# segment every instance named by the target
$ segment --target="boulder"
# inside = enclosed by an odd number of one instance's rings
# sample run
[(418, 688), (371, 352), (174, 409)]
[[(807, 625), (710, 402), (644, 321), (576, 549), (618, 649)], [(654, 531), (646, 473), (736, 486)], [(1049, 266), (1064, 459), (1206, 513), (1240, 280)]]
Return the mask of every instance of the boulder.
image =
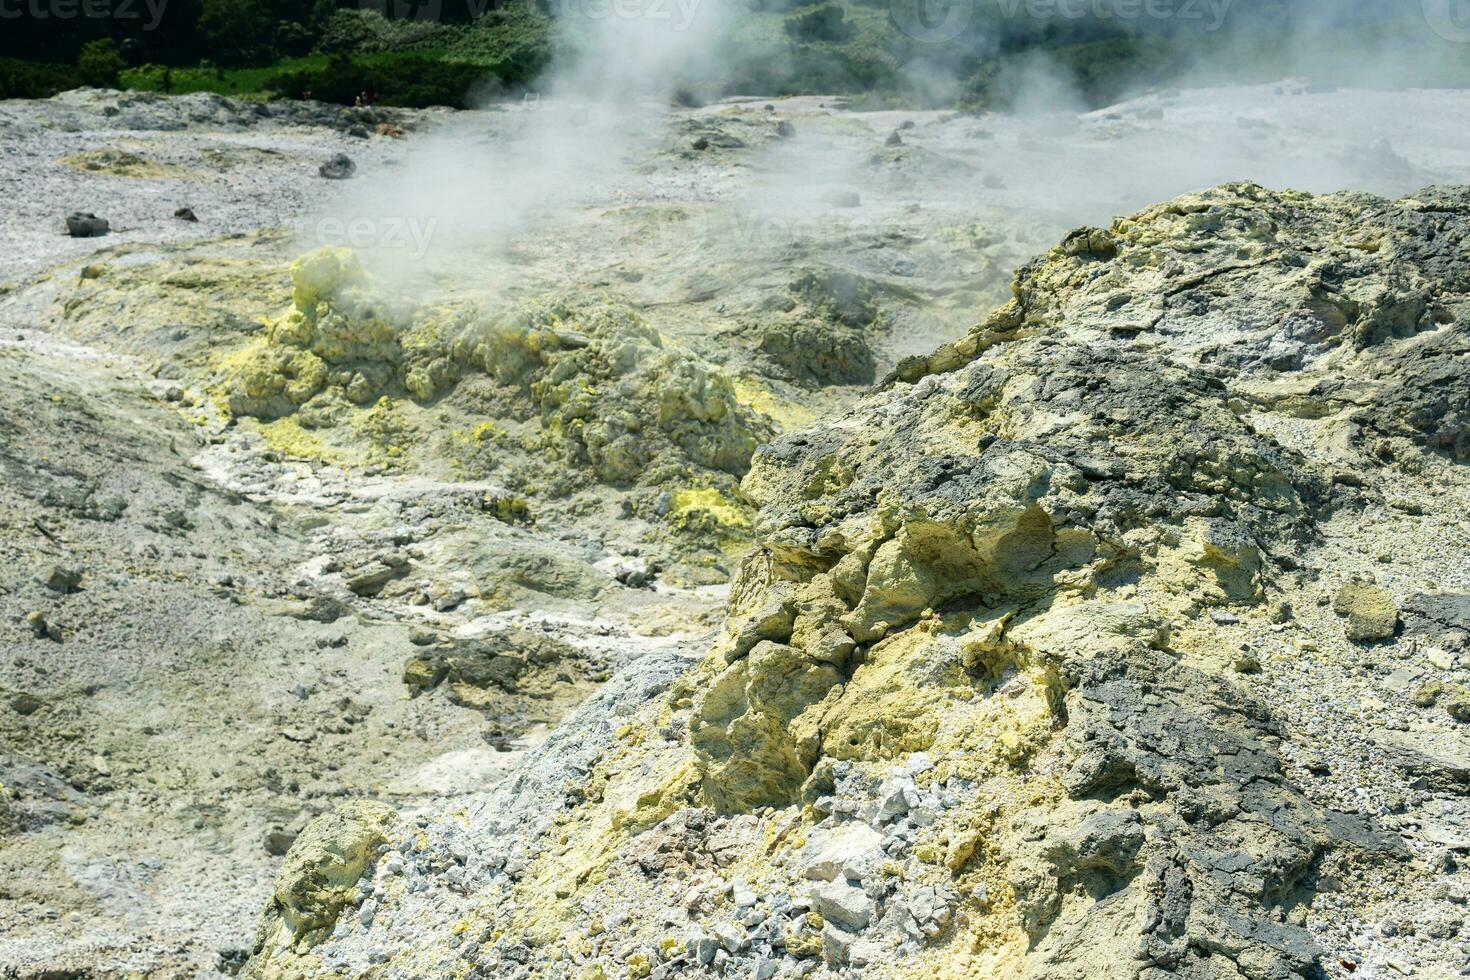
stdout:
[(1346, 620), (1345, 629), (1348, 639), (1359, 642), (1387, 639), (1394, 635), (1399, 621), (1399, 609), (1392, 595), (1386, 590), (1370, 583), (1355, 581), (1343, 585), (1333, 598), (1333, 611)]
[(831, 882), (842, 876), (846, 865), (881, 853), (882, 834), (862, 822), (850, 822), (833, 829), (817, 829), (812, 831), (798, 859), (803, 877), (813, 881)]
[(60, 564), (50, 563), (39, 569), (34, 577), (36, 581), (51, 591), (62, 594), (67, 594), (77, 591), (82, 580), (82, 572), (78, 569)]
[(65, 223), (68, 234), (74, 238), (98, 237), (106, 235), (110, 232), (110, 225), (108, 221), (91, 212), (71, 212), (65, 219)]
[(313, 820), (292, 843), (275, 883), (272, 899), (257, 938), (256, 953), (285, 946), (301, 953), (328, 937), (340, 914), (357, 891), (359, 879), (368, 871), (397, 816), (392, 807), (374, 801), (350, 801)]
[(319, 167), (319, 175), (324, 178), (334, 180), (341, 180), (350, 178), (355, 174), (356, 166), (352, 159), (343, 153), (337, 153)]
[(833, 882), (813, 887), (812, 892), (813, 906), (826, 922), (852, 932), (860, 931), (868, 926), (874, 914), (874, 903), (863, 889), (851, 886), (844, 882)]

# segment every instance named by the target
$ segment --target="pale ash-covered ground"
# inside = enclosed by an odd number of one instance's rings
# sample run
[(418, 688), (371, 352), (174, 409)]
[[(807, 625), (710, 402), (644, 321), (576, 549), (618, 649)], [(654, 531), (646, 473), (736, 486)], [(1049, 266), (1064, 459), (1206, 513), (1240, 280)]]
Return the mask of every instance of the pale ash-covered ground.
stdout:
[(405, 820), (369, 802), (345, 806), (306, 831), (277, 883), (248, 975), (577, 977), (776, 976), (1293, 977), (1367, 975), (1455, 976), (1470, 965), (1464, 943), (1466, 643), (1470, 398), (1465, 376), (1470, 201), (1462, 187), (1430, 188), (1395, 202), (1360, 194), (1316, 198), (1243, 184), (1183, 197), (1101, 228), (1081, 228), (1017, 275), (1014, 298), (957, 341), (909, 362), (851, 410), (760, 450), (742, 490), (759, 505), (758, 543), (736, 574), (724, 628), (699, 667), (652, 657), (620, 676), (494, 793)]
[[(1390, 194), (1465, 178), (1460, 93), (1306, 93), (1292, 85), (1159, 96), (1099, 113), (1020, 120), (845, 111), (820, 99), (715, 106), (646, 124), (611, 174), (571, 200), (553, 194), (487, 243), (453, 224), (432, 197), (392, 214), (439, 221), (409, 293), (391, 277), (397, 254), (372, 241), (363, 278), (320, 280), (289, 268), (332, 217), (354, 218), (452, 149), (535, 142), (537, 106), (454, 116), (80, 93), (41, 103), (0, 103), (3, 140), (0, 296), (5, 381), (0, 767), (4, 766), (0, 964), (16, 975), (197, 975), (237, 969), (251, 949), (285, 849), (309, 820), (347, 797), (473, 817), (474, 839), (415, 851), (379, 816), (400, 857), (378, 861), (322, 962), (412, 975), (511, 974), (519, 962), (619, 974), (767, 968), (758, 944), (724, 930), (731, 885), (775, 868), (723, 872), (751, 833), (789, 817), (712, 790), (717, 812), (661, 827), (698, 853), (712, 830), (727, 855), (694, 862), (703, 905), (646, 937), (627, 925), (653, 898), (617, 883), (571, 912), (559, 884), (529, 897), (552, 902), (536, 930), (458, 933), (406, 943), (427, 910), (448, 929), (463, 915), (462, 882), (487, 870), (511, 890), (543, 846), (535, 837), (613, 774), (637, 797), (659, 789), (616, 761), (653, 736), (636, 713), (704, 654), (744, 551), (763, 530), (728, 456), (847, 406), (900, 360), (956, 338), (1004, 298), (1012, 270), (1075, 225), (1239, 175), (1321, 191), (1353, 186)], [(1291, 913), (1324, 945), (1326, 970), (1455, 971), (1464, 885), (1451, 872), (1465, 840), (1455, 787), (1463, 775), (1454, 602), (1401, 613), (1404, 637), (1386, 648), (1348, 645), (1329, 595), (1347, 575), (1370, 572), (1399, 601), (1466, 590), (1463, 466), (1430, 459), (1417, 479), (1316, 519), (1317, 547), (1288, 622), (1178, 623), (1174, 649), (1203, 628), (1210, 671), (1231, 663), (1278, 720), (1282, 769), (1304, 800), (1373, 819), (1375, 833), (1403, 833), (1422, 865), (1390, 864), (1368, 885), (1312, 870), (1315, 899)], [(1315, 409), (1283, 413), (1240, 406), (1252, 423), (1290, 449), (1321, 451)], [(310, 354), (326, 366), (313, 388), (260, 399), (258, 367)], [(769, 968), (816, 971), (848, 940), (816, 930)], [(534, 392), (501, 383), (481, 349), (526, 355)], [(109, 238), (66, 239), (59, 218), (77, 208), (112, 220)], [(610, 676), (611, 686), (523, 763), (520, 754)], [(322, 181), (315, 168), (335, 151), (358, 161), (354, 181)], [(650, 392), (702, 413), (697, 427), (646, 410)], [(655, 736), (684, 745), (689, 705), (676, 705)], [(566, 377), (599, 393), (589, 407), (554, 390)], [(426, 345), (375, 341), (378, 320)], [(585, 411), (623, 419), (592, 440)], [(860, 970), (862, 951), (832, 957), (830, 969)], [(834, 783), (860, 810), (865, 782)], [(400, 871), (415, 898), (396, 912)], [(630, 391), (604, 383), (632, 364)], [(378, 309), (447, 301), (450, 311)], [(547, 948), (547, 929), (579, 937)], [(280, 967), (267, 946), (255, 969)]]

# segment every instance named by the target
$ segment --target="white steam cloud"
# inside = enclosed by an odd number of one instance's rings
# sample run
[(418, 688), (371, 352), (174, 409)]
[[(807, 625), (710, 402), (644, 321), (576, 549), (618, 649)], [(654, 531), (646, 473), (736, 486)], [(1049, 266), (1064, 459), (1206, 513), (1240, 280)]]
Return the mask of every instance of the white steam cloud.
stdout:
[[(1097, 222), (1176, 195), (1236, 179), (1318, 192), (1352, 189), (1397, 196), (1434, 181), (1470, 181), (1470, 92), (1401, 90), (1401, 81), (1414, 71), (1448, 69), (1470, 57), (1470, 45), (1444, 36), (1451, 28), (1376, 2), (1271, 4), (1217, 0), (1202, 8), (1195, 60), (1180, 86), (1161, 89), (1140, 76), (1134, 97), (1111, 109), (1088, 110), (1072, 75), (1043, 53), (1009, 60), (1018, 97), (1012, 114), (965, 115), (920, 111), (839, 112), (840, 100), (812, 98), (677, 108), (682, 92), (729, 83), (721, 57), (744, 9), (737, 0), (556, 0), (563, 44), (542, 97), (459, 114), (414, 140), (398, 166), (365, 172), (328, 205), (314, 227), (357, 228), (368, 264), (424, 297), (465, 289), (508, 296), (575, 286), (608, 286), (652, 308), (779, 282), (779, 271), (797, 262), (838, 261), (855, 238), (891, 236), (919, 211), (956, 230), (998, 219), (1037, 230), (1039, 248), (1070, 225)], [(961, 87), (951, 59), (925, 58), (922, 45), (905, 70), (927, 92), (953, 94)], [(728, 153), (692, 151), (693, 136), (708, 129), (747, 144)], [(1285, 74), (1263, 84), (1221, 84), (1236, 75), (1257, 78), (1264, 64)], [(1038, 0), (949, 0), (959, 4), (1011, 4), (1023, 18)], [(1351, 62), (1359, 72), (1341, 89), (1320, 79)], [(621, 220), (641, 209), (683, 217), (666, 223)], [(731, 266), (748, 270), (750, 283), (727, 282)], [(1151, 0), (1087, 0), (1114, 9)], [(1126, 22), (1142, 33), (1161, 29), (1145, 18)], [(775, 135), (782, 120), (795, 125), (795, 136)], [(1258, 56), (1268, 40), (1274, 61)]]
[(307, 238), (323, 244), (335, 239), (356, 245), (377, 274), (397, 278), (401, 289), (424, 290), (423, 277), (470, 281), (480, 288), (496, 288), (493, 279), (475, 275), (474, 261), (513, 248), (518, 232), (566, 219), (587, 203), (616, 197), (638, 160), (665, 136), (669, 103), (681, 89), (710, 80), (709, 51), (725, 25), (728, 7), (714, 0), (557, 0), (558, 54), (539, 96), (512, 103), (485, 102), (480, 111), (459, 114), (418, 139), (399, 166), (360, 178), (309, 223)]

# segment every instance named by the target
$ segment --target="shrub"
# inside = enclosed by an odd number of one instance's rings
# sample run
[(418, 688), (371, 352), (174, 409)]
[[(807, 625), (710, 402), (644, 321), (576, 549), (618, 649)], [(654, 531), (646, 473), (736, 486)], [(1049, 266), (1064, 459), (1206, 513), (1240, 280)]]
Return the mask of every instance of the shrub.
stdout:
[(1148, 84), (1156, 85), (1177, 77), (1187, 68), (1186, 48), (1182, 44), (1158, 37), (1128, 36), (1050, 48), (1040, 45), (987, 61), (968, 82), (969, 96), (974, 103), (985, 108), (1005, 110), (1011, 108), (1026, 95), (1025, 89), (1036, 77), (1026, 69), (1036, 56), (1044, 52), (1047, 76), (1062, 84), (1086, 105), (1094, 108), (1111, 104)]
[(834, 4), (826, 4), (788, 17), (785, 23), (785, 32), (794, 40), (800, 42), (817, 42), (842, 43), (852, 39), (855, 29), (846, 19), (846, 13), (843, 8)]
[(419, 57), (374, 62), (337, 55), (324, 66), (279, 73), (267, 82), (270, 89), (283, 96), (297, 98), (308, 92), (316, 99), (350, 106), (364, 92), (371, 93), (376, 102), (385, 105), (418, 108), (433, 106), (468, 107), (467, 92), (485, 73), (480, 67)]
[(459, 34), (445, 53), (450, 60), (475, 65), (485, 69), (504, 85), (521, 85), (533, 80), (550, 62), (553, 51), (551, 22), (528, 5), (510, 4), (488, 12)]
[(197, 32), (214, 61), (232, 67), (267, 64), (278, 59), (305, 54), (316, 44), (335, 8), (332, 0), (203, 0), (197, 23)]
[(68, 65), (30, 62), (7, 58), (0, 58), (0, 98), (6, 99), (15, 98), (33, 99), (50, 97), (60, 91), (78, 87), (82, 82), (76, 68)]
[(447, 37), (462, 32), (431, 21), (411, 20), (388, 20), (376, 9), (338, 9), (327, 20), (316, 49), (321, 53), (359, 55), (399, 51), (404, 52), (432, 46), (441, 46)]
[(172, 79), (172, 70), (169, 66), (153, 63), (148, 63), (124, 72), (121, 81), (127, 88), (149, 91), (166, 92), (170, 90)]
[(204, 0), (197, 27), (207, 47), (221, 63), (237, 66), (269, 58), (272, 52), (273, 26), (269, 11), (257, 0)]
[(83, 84), (96, 87), (117, 88), (119, 75), (127, 66), (114, 41), (108, 37), (87, 42), (82, 48), (78, 57), (77, 72)]

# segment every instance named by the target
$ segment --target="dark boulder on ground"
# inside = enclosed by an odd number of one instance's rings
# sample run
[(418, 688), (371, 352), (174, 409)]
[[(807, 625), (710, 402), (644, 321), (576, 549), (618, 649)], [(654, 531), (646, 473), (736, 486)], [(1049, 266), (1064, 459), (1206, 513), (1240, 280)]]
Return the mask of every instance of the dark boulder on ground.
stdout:
[(83, 212), (77, 211), (66, 216), (65, 221), (68, 234), (75, 238), (98, 237), (108, 234), (110, 230), (110, 226), (107, 220), (89, 212)]
[(346, 154), (338, 153), (320, 166), (319, 173), (323, 178), (336, 180), (347, 179), (353, 176), (357, 166)]

